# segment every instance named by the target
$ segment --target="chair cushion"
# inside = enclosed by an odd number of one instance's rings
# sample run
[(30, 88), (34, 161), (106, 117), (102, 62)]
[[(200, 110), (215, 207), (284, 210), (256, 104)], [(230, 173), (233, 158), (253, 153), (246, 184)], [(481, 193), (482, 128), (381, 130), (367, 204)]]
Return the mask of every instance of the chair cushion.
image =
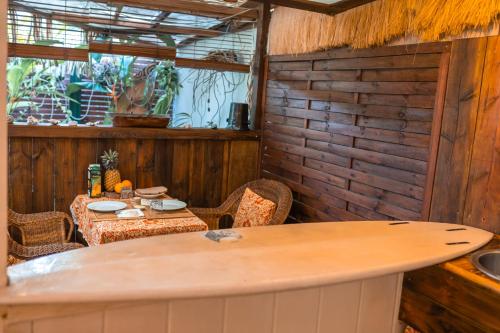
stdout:
[(275, 203), (260, 196), (247, 187), (243, 195), (234, 220), (233, 228), (243, 227), (262, 226), (269, 224), (276, 210), (276, 205)]

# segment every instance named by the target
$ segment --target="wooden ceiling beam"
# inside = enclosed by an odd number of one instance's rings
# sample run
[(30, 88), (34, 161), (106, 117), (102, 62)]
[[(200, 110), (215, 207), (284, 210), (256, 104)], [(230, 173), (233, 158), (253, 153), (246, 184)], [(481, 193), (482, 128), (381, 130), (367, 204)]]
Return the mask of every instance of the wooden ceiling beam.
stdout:
[(224, 6), (186, 0), (165, 1), (151, 0), (94, 0), (92, 1), (103, 3), (117, 5), (123, 5), (132, 7), (136, 7), (153, 10), (158, 10), (167, 12), (188, 14), (222, 19), (231, 16), (247, 19), (257, 19), (257, 12), (253, 9)]
[(84, 62), (88, 61), (88, 55), (89, 51), (87, 49), (71, 48), (58, 47), (37, 45), (23, 44), (9, 43), (8, 48), (8, 56), (11, 57), (32, 58), (36, 58), (56, 60), (64, 60), (79, 61)]
[(274, 5), (298, 9), (307, 11), (311, 11), (331, 15), (335, 15), (368, 3), (375, 1), (376, 0), (342, 0), (338, 2), (331, 4), (327, 4), (306, 0), (251, 0), (254, 2), (266, 3)]
[[(157, 48), (139, 47), (120, 45), (98, 44), (96, 43), (91, 46), (98, 52), (121, 54), (127, 53), (144, 55), (146, 53), (150, 56), (158, 57), (162, 59), (168, 58), (174, 60), (176, 67), (225, 71), (248, 73), (250, 70), (250, 66), (244, 64), (226, 63), (214, 61), (196, 59), (178, 58), (175, 57), (175, 49), (163, 48), (159, 54)], [(69, 48), (23, 44), (9, 43), (8, 48), (8, 53), (9, 57), (15, 57), (34, 58), (58, 60), (69, 60), (87, 62), (90, 50), (84, 49)]]
[(74, 14), (69, 14), (62, 12), (55, 12), (50, 16), (54, 20), (71, 23), (78, 23), (108, 25), (112, 28), (112, 26), (143, 30), (147, 33), (152, 33), (159, 34), (157, 33), (173, 34), (194, 35), (204, 37), (215, 37), (221, 35), (221, 32), (215, 30), (198, 28), (193, 28), (171, 25), (159, 25), (152, 28), (152, 24), (128, 21), (117, 20), (101, 17), (96, 17)]
[(271, 4), (272, 5), (292, 8), (301, 10), (310, 11), (326, 14), (329, 10), (329, 5), (306, 0), (254, 0), (255, 2)]
[(338, 2), (333, 4), (330, 4), (329, 7), (327, 14), (331, 15), (335, 15), (346, 11), (375, 1), (376, 0), (342, 0)]
[(167, 59), (174, 60), (176, 57), (176, 49), (171, 47), (163, 47), (151, 46), (146, 44), (142, 45), (138, 44), (130, 45), (107, 43), (94, 42), (90, 42), (88, 52), (93, 53), (109, 54), (118, 55), (128, 55), (140, 57), (144, 57), (160, 59)]

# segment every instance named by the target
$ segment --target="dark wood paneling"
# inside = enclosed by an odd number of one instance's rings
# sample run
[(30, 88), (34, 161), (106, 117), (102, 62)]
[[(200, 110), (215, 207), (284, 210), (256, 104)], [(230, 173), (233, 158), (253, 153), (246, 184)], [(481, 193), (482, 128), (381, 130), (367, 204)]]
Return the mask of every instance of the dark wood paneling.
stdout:
[(464, 319), (457, 313), (444, 307), (440, 304), (432, 301), (429, 297), (412, 291), (412, 290), (405, 288), (402, 293), (401, 309), (402, 313), (399, 319), (410, 324), (421, 332), (428, 333), (463, 333), (496, 332), (494, 331), (485, 331), (481, 329), (473, 319)]
[(155, 185), (156, 182), (155, 173), (156, 156), (155, 153), (155, 140), (149, 139), (144, 140), (137, 140), (137, 151), (136, 176), (136, 186), (139, 188), (151, 187)]
[(31, 212), (33, 208), (33, 203), (31, 199), (32, 191), (32, 157), (33, 153), (32, 146), (32, 138), (20, 138), (17, 140), (9, 142), (9, 199), (10, 207), (19, 212)]
[(470, 170), (468, 181), (467, 195), (464, 210), (464, 224), (486, 229), (496, 233), (500, 233), (500, 37), (489, 37), (488, 42), (479, 105), (477, 125)]
[[(457, 259), (438, 265), (405, 273), (400, 314), (400, 318), (423, 333), (432, 332), (458, 332), (462, 333), (471, 332), (493, 332), (498, 333), (500, 329), (499, 307), (500, 301), (499, 284), (476, 269), (471, 262), (470, 256), (464, 256)], [(498, 236), (480, 250), (499, 248), (500, 238)]]
[[(461, 313), (461, 321), (464, 321), (463, 317), (471, 319), (481, 319), (474, 323), (479, 327), (485, 326), (481, 331), (489, 331), (485, 328), (500, 328), (500, 318), (494, 309), (499, 307), (500, 295), (477, 284), (451, 273), (440, 266), (433, 266), (428, 268), (412, 272), (406, 274), (404, 281), (404, 288), (422, 296), (427, 296), (447, 308)], [(453, 327), (455, 323), (447, 323)]]
[(464, 224), (486, 229), (496, 233), (500, 232), (500, 152), (500, 54), (499, 37), (487, 37), (474, 39), (460, 40), (453, 42), (450, 69), (443, 117), (430, 215), (431, 220)]
[(448, 43), (400, 47), (399, 46), (357, 51), (335, 50), (294, 57), (284, 56), (270, 57), (262, 155), (262, 174), (267, 177), (278, 179), (288, 184), (295, 191), (294, 221), (322, 220), (383, 219), (423, 219), (424, 200), (430, 201), (427, 177), (431, 144), (439, 135), (439, 131), (433, 130), (433, 120), (440, 104), (436, 98), (444, 99), (444, 95), (438, 93), (448, 64), (445, 60), (449, 47)]
[(444, 110), (436, 171), (430, 217), (430, 220), (452, 222), (458, 222), (463, 220), (463, 207), (465, 200), (470, 162), (472, 152), (470, 148), (474, 139), (480, 92), (481, 87), (480, 83), (483, 75), (484, 58), (487, 42), (485, 38), (466, 40), (453, 41), (451, 54), (450, 67)]
[(62, 138), (58, 128), (53, 128), (55, 134), (46, 129), (42, 130), (48, 137), (41, 137), (39, 132), (32, 136), (38, 129), (23, 127), (27, 130), (24, 137), (18, 128), (9, 139), (9, 206), (20, 213), (29, 213), (54, 210), (69, 211), (69, 206), (76, 195), (87, 192), (87, 169), (89, 164), (100, 162), (100, 157), (105, 149), (116, 149), (120, 155), (119, 168), (123, 179), (129, 179), (138, 187), (164, 185), (168, 187), (170, 195), (186, 201), (192, 206), (211, 207), (219, 205), (231, 191), (249, 181), (256, 179), (258, 174), (259, 147), (260, 143), (258, 139), (249, 137), (247, 133), (242, 133), (243, 140), (234, 139), (232, 135), (218, 140), (197, 137), (195, 132), (190, 139), (184, 139), (187, 133), (183, 132), (182, 139), (172, 138), (154, 138), (144, 130), (139, 131), (144, 138), (126, 138), (120, 130), (120, 137), (94, 138), (80, 138), (85, 132), (80, 132), (72, 139), (65, 130)]
[[(55, 164), (54, 139), (46, 138), (48, 139), (43, 139), (33, 140), (32, 163), (31, 174), (32, 172), (32, 209), (37, 212), (44, 211), (50, 211), (54, 209), (55, 177)], [(34, 182), (39, 186), (33, 186)]]

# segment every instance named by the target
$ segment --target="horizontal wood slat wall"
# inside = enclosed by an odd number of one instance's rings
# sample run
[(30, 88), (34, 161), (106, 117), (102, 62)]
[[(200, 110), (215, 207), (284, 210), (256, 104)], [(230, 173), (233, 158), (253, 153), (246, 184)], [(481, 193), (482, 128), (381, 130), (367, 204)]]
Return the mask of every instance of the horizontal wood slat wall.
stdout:
[(427, 220), (429, 211), (432, 183), (427, 176), (433, 177), (440, 127), (432, 124), (441, 120), (450, 48), (450, 43), (432, 43), (415, 46), (399, 46), (357, 51), (340, 50), (295, 56), (273, 56), (269, 58), (269, 65), (265, 107), (261, 174), (265, 177), (281, 180), (291, 187), (296, 196), (292, 217), (299, 221), (323, 220), (396, 219)]
[[(139, 187), (162, 185), (167, 186), (171, 195), (187, 202), (192, 206), (205, 207), (216, 207), (236, 188), (249, 181), (256, 179), (259, 156), (259, 138), (226, 138), (212, 139), (192, 137), (188, 139), (185, 132), (181, 138), (146, 138), (123, 137), (95, 138), (83, 136), (79, 133), (81, 137), (58, 137), (57, 133), (49, 137), (40, 137), (34, 133), (23, 137), (18, 130), (10, 132), (9, 145), (9, 206), (18, 212), (27, 213), (57, 210), (58, 211), (69, 211), (69, 206), (76, 195), (87, 191), (87, 168), (89, 164), (99, 162), (99, 156), (107, 149), (116, 149), (120, 155), (120, 169), (123, 179), (129, 179)], [(71, 129), (63, 129), (65, 134)], [(140, 133), (149, 131), (139, 129)]]

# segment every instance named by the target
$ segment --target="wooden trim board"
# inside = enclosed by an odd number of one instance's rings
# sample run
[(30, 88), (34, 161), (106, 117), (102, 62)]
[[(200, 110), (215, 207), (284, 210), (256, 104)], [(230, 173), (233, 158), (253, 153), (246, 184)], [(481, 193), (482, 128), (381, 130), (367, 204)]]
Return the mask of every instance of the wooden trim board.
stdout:
[(135, 128), (132, 130), (128, 128), (71, 127), (66, 127), (54, 126), (50, 127), (36, 126), (10, 125), (8, 130), (9, 132), (9, 137), (18, 138), (26, 137), (37, 138), (107, 138), (162, 139), (195, 139), (203, 140), (207, 139), (216, 140), (253, 140), (257, 141), (260, 137), (260, 133), (255, 131), (240, 131), (221, 129), (216, 130), (210, 129), (164, 129), (142, 128)]
[(24, 44), (8, 43), (8, 50), (9, 57), (16, 57), (35, 58), (59, 60), (69, 60), (87, 62), (89, 52), (124, 54), (133, 54), (148, 57), (174, 60), (177, 67), (237, 72), (247, 73), (250, 72), (250, 66), (245, 64), (224, 63), (199, 59), (192, 59), (175, 57), (175, 49), (167, 48), (125, 46), (115, 45), (111, 46), (106, 44), (92, 44), (91, 50), (85, 49), (67, 48)]

